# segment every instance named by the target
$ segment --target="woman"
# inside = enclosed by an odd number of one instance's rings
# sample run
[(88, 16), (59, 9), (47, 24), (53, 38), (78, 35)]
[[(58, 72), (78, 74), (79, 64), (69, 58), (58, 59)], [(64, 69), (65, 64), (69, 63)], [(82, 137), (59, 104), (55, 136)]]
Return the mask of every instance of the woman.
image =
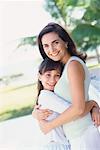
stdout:
[[(63, 124), (63, 128), (66, 135), (70, 141), (72, 150), (99, 150), (100, 148), (100, 135), (98, 129), (94, 126), (93, 122), (89, 113), (83, 117), (79, 117), (85, 110), (85, 103), (88, 99), (88, 93), (90, 81), (90, 78), (88, 70), (85, 64), (86, 56), (76, 50), (76, 47), (73, 41), (69, 35), (64, 28), (63, 28), (59, 25), (55, 23), (51, 23), (44, 27), (43, 29), (40, 33), (38, 37), (38, 43), (40, 52), (43, 58), (49, 57), (51, 59), (55, 61), (60, 61), (65, 65), (64, 70), (60, 79), (56, 85), (54, 91), (57, 95), (67, 100), (72, 103), (72, 105), (60, 115), (55, 119), (53, 121), (49, 122), (44, 121), (44, 120), (40, 121), (40, 125), (41, 129), (45, 134), (54, 128), (55, 128)], [(100, 124), (100, 112), (98, 112), (98, 124)]]

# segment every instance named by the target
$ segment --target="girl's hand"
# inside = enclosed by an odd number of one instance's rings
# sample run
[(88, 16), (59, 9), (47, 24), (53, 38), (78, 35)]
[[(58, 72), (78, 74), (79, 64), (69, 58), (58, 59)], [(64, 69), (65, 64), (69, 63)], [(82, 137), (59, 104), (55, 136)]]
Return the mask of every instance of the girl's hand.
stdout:
[(98, 107), (93, 107), (92, 111), (91, 112), (92, 119), (94, 122), (94, 123), (97, 127), (100, 126), (100, 108)]
[(35, 109), (32, 111), (32, 116), (38, 120), (38, 121), (41, 120), (47, 119), (47, 117), (49, 117), (52, 113), (53, 112), (47, 109), (41, 109), (41, 105), (37, 105), (33, 108)]
[(52, 130), (52, 127), (50, 126), (50, 122), (49, 122), (45, 120), (40, 120), (39, 122), (40, 130), (45, 134), (46, 134)]

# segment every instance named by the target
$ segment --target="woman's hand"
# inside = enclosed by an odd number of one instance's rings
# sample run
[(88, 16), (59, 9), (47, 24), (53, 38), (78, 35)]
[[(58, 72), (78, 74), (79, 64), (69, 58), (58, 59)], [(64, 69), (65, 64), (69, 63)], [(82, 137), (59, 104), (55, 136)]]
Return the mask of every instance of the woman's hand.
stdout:
[(92, 121), (93, 119), (94, 123), (97, 127), (100, 126), (100, 108), (98, 107), (93, 107), (91, 113)]
[(51, 128), (50, 122), (49, 122), (45, 120), (40, 120), (39, 122), (40, 130), (45, 134), (46, 134), (52, 130), (52, 126)]
[(32, 116), (38, 120), (38, 121), (47, 119), (47, 117), (49, 117), (52, 113), (53, 112), (48, 109), (41, 109), (41, 105), (35, 105), (34, 110), (32, 112)]

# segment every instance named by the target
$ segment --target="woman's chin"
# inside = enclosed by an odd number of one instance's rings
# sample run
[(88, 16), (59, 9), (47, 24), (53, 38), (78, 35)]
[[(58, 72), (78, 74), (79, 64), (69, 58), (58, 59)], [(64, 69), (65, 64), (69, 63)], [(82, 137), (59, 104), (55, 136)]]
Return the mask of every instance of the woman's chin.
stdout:
[(54, 57), (56, 58), (53, 57), (49, 59), (52, 59), (54, 61), (59, 61), (59, 58)]

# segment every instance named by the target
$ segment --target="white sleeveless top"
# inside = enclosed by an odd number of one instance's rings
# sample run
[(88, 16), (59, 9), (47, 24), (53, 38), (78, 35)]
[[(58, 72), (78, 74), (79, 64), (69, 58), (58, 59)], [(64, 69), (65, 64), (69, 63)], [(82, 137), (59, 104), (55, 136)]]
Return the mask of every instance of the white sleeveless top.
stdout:
[[(60, 79), (57, 83), (55, 87), (55, 88), (54, 92), (59, 96), (70, 102), (72, 102), (71, 93), (69, 86), (69, 82), (67, 74), (67, 70), (68, 66), (71, 61), (75, 60), (81, 63), (84, 69), (85, 73), (85, 79), (84, 83), (85, 91), (85, 99), (88, 100), (88, 91), (90, 82), (90, 78), (88, 69), (83, 61), (79, 58), (75, 56), (72, 56), (68, 61), (64, 68), (64, 70)], [(92, 121), (90, 113), (87, 114), (87, 115), (74, 121), (72, 121), (63, 125), (64, 131), (66, 135), (69, 139), (69, 140), (79, 136), (85, 131), (88, 126), (92, 124)]]

